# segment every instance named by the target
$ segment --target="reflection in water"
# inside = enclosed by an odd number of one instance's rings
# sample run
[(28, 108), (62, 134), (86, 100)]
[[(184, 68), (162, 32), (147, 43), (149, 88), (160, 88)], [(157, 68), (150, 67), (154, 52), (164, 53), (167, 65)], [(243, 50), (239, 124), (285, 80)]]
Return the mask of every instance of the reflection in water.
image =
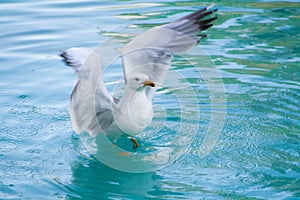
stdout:
[(79, 197), (83, 199), (90, 199), (101, 198), (106, 199), (115, 197), (120, 198), (124, 198), (129, 197), (133, 195), (137, 198), (151, 196), (150, 193), (158, 187), (160, 177), (155, 173), (134, 174), (130, 173), (121, 172), (108, 167), (93, 158), (87, 159), (80, 158), (72, 164), (72, 168), (73, 178), (72, 183), (68, 186), (70, 191), (74, 192), (77, 195), (68, 197), (68, 199), (75, 199)]

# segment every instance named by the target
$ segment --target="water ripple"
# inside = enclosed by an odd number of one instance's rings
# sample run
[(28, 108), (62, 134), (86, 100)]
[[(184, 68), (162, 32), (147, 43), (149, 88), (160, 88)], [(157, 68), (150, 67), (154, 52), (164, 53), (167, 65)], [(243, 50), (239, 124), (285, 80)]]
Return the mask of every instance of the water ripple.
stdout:
[[(71, 70), (65, 67), (57, 55), (60, 50), (73, 46), (95, 47), (102, 41), (110, 39), (119, 44), (124, 44), (138, 32), (173, 20), (201, 6), (211, 4), (192, 1), (157, 1), (152, 3), (145, 1), (82, 1), (78, 0), (66, 1), (58, 0), (45, 2), (33, 0), (26, 1), (4, 1), (0, 3), (1, 42), (0, 57), (0, 88), (2, 92), (0, 98), (1, 120), (0, 131), (0, 199), (43, 199), (51, 197), (59, 199), (72, 199), (119, 198), (130, 199), (134, 198), (191, 199), (199, 198), (210, 199), (273, 199), (296, 198), (300, 197), (299, 186), (300, 170), (299, 166), (300, 114), (299, 33), (299, 1), (242, 1), (233, 3), (229, 1), (219, 1), (218, 20), (208, 32), (209, 36), (200, 43), (207, 52), (222, 76), (226, 93), (227, 109), (225, 126), (215, 148), (205, 157), (199, 155), (199, 149), (205, 138), (213, 109), (218, 109), (219, 104), (212, 108), (211, 95), (203, 77), (199, 77), (183, 59), (177, 57), (172, 68), (182, 72), (196, 92), (200, 111), (199, 129), (189, 151), (167, 168), (148, 174), (129, 174), (118, 172), (103, 165), (77, 146), (77, 138), (73, 134), (68, 111), (68, 100), (74, 81), (74, 76)], [(178, 129), (178, 104), (174, 103), (173, 97), (166, 87), (157, 93), (155, 100), (159, 115), (153, 125), (153, 133), (157, 130), (162, 130), (162, 124), (166, 124), (163, 135), (154, 134), (143, 142), (147, 144), (171, 145), (169, 141)], [(203, 50), (196, 48), (184, 57), (189, 58), (196, 67), (208, 71), (212, 66), (202, 57)], [(122, 72), (114, 68), (107, 81), (114, 85)], [(187, 123), (195, 125), (195, 120), (191, 120)], [(193, 109), (193, 103), (186, 108)]]

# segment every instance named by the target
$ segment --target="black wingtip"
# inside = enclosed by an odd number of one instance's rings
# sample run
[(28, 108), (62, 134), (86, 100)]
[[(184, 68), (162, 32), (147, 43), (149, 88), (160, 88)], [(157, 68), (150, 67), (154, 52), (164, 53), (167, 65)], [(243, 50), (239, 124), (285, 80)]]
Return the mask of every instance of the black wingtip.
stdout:
[(207, 8), (205, 7), (203, 8), (191, 13), (192, 14), (187, 15), (182, 18), (178, 19), (178, 21), (186, 19), (190, 19), (191, 20), (196, 19), (199, 14), (204, 12), (207, 11)]
[(66, 65), (70, 67), (72, 67), (72, 62), (69, 61), (71, 60), (69, 60), (66, 52), (65, 51), (61, 51), (59, 54), (59, 55), (62, 59), (62, 60), (65, 64)]
[(201, 24), (209, 24), (210, 23), (218, 18), (217, 16), (204, 20), (198, 21), (195, 22), (200, 25)]
[(213, 24), (200, 24), (199, 27), (200, 31), (203, 31), (213, 26)]
[(218, 11), (218, 8), (214, 8), (216, 9), (212, 10), (212, 13), (214, 13)]
[(66, 52), (64, 51), (60, 51), (59, 56), (64, 59), (68, 58), (66, 56)]
[(200, 34), (199, 37), (200, 35), (200, 39), (206, 38), (207, 36), (207, 34)]
[(198, 41), (197, 39), (197, 44), (199, 44), (202, 39), (207, 37), (207, 34), (200, 34), (198, 35), (199, 37)]
[(194, 19), (197, 21), (198, 21), (216, 12), (218, 10), (216, 9), (214, 10), (210, 10), (206, 12), (201, 13)]
[[(198, 21), (206, 17), (207, 16), (212, 14), (218, 11), (218, 8), (214, 8), (212, 7), (215, 7), (213, 6), (207, 6), (209, 7), (205, 7), (191, 13), (175, 21), (188, 20), (194, 21), (192, 20)], [(212, 21), (218, 18), (216, 17), (214, 17), (214, 19)], [(213, 8), (214, 9), (210, 9), (212, 8)]]

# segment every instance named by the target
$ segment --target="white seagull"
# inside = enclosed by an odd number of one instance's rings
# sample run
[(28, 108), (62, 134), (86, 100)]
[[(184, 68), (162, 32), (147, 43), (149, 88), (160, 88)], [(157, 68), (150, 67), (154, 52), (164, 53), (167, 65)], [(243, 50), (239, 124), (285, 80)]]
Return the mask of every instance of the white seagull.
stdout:
[(115, 142), (117, 138), (123, 135), (131, 136), (134, 150), (140, 146), (134, 136), (142, 132), (151, 122), (153, 117), (152, 102), (152, 98), (156, 89), (156, 85), (162, 85), (170, 67), (173, 55), (183, 53), (199, 43), (201, 39), (208, 35), (199, 33), (211, 27), (213, 22), (217, 17), (208, 17), (218, 10), (205, 7), (171, 23), (152, 28), (136, 37), (124, 47), (122, 55), (123, 63), (124, 77), (126, 85), (123, 97), (118, 99), (109, 94), (102, 79), (101, 61), (98, 55), (94, 52), (85, 48), (71, 48), (61, 52), (61, 56), (64, 60), (66, 64), (74, 69), (78, 77), (78, 81), (71, 95), (70, 106), (69, 110), (73, 128), (76, 133), (88, 132), (92, 136), (96, 136), (101, 133), (105, 134)]

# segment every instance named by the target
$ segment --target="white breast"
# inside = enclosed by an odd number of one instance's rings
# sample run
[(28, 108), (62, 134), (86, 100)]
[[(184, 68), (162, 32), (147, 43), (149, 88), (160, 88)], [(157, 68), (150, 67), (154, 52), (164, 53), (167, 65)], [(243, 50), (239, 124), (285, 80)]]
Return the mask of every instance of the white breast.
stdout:
[(153, 116), (152, 104), (149, 102), (144, 92), (142, 91), (140, 92), (134, 92), (128, 99), (124, 99), (120, 106), (120, 112), (118, 112), (115, 116), (115, 117), (117, 124), (121, 130), (130, 135), (135, 135), (140, 133), (151, 123)]
[(145, 95), (142, 95), (135, 93), (132, 98), (129, 104), (129, 112), (130, 116), (134, 122), (140, 126), (144, 127), (149, 125), (149, 123), (151, 123), (153, 115), (152, 106), (150, 102), (148, 100)]

